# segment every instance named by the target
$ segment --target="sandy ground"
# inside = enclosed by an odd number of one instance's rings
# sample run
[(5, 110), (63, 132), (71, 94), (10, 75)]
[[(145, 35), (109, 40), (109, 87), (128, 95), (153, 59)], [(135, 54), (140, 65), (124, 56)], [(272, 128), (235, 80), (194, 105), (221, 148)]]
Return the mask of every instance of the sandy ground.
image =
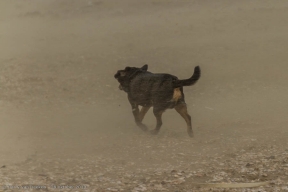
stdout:
[[(239, 1), (220, 0), (216, 1), (198, 0), (191, 1), (151, 0), (144, 1), (114, 0), (45, 0), (20, 0), (16, 1), (1, 0), (0, 5), (0, 125), (0, 181), (6, 191), (20, 191), (16, 186), (25, 185), (46, 186), (45, 191), (75, 191), (77, 186), (83, 187), (79, 191), (208, 191), (197, 187), (192, 183), (231, 182), (236, 183), (266, 181), (271, 182), (268, 186), (252, 189), (231, 189), (227, 191), (288, 191), (288, 150), (287, 144), (288, 131), (287, 127), (288, 63), (288, 2), (267, 0)], [(158, 136), (147, 135), (136, 127), (126, 95), (118, 89), (118, 83), (113, 77), (116, 71), (127, 66), (141, 66), (147, 63), (151, 72), (163, 72), (173, 74), (183, 79), (191, 76), (196, 65), (201, 67), (203, 75), (197, 84), (192, 87), (185, 87), (186, 100), (193, 120), (194, 138), (187, 137), (185, 121), (173, 110), (167, 111), (163, 117), (164, 124)], [(155, 125), (155, 120), (150, 110), (144, 121), (152, 130)], [(225, 189), (214, 189), (210, 191), (225, 191)], [(63, 185), (74, 186), (73, 190), (69, 188)]]

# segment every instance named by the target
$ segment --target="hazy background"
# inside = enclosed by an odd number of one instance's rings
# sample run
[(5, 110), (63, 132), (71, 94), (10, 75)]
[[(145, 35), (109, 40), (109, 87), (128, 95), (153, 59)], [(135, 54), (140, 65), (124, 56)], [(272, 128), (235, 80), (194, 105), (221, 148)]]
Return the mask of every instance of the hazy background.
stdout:
[[(129, 167), (157, 167), (177, 164), (172, 157), (179, 153), (192, 155), (181, 162), (192, 162), (203, 154), (231, 154), (243, 149), (270, 145), (283, 146), (287, 145), (287, 133), (288, 55), (288, 1), (272, 1), (268, 0), (240, 1), (220, 0), (216, 1), (200, 0), (189, 1), (151, 0), (146, 1), (112, 0), (99, 1), (95, 0), (20, 0), (16, 1), (0, 0), (0, 7), (0, 166), (26, 162), (28, 158), (48, 159), (70, 157), (79, 159), (97, 156), (116, 159), (122, 162), (135, 162)], [(192, 116), (195, 137), (191, 139), (187, 135), (185, 121), (172, 109), (163, 114), (163, 126), (158, 136), (145, 135), (135, 125), (126, 94), (118, 89), (118, 83), (113, 77), (117, 70), (130, 66), (139, 67), (148, 63), (149, 71), (156, 72), (170, 73), (182, 79), (190, 77), (195, 66), (199, 65), (202, 70), (202, 77), (196, 85), (184, 88), (189, 111)], [(144, 120), (151, 130), (156, 122), (151, 109)], [(210, 160), (203, 156), (204, 160)]]

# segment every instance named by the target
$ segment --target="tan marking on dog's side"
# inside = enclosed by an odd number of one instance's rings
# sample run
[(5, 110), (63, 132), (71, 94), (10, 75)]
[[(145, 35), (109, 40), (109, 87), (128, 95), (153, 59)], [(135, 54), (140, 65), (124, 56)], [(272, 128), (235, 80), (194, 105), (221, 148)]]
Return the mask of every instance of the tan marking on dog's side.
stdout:
[(176, 102), (182, 97), (182, 94), (180, 88), (175, 88), (173, 93), (173, 97), (172, 100)]

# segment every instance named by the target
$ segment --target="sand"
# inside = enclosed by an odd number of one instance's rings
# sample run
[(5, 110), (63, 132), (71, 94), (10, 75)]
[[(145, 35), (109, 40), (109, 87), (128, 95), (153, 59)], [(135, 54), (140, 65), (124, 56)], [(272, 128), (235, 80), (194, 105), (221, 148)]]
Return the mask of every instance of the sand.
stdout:
[[(213, 158), (220, 157), (219, 163), (239, 154), (262, 151), (271, 146), (280, 153), (287, 148), (287, 132), (288, 54), (288, 1), (249, 0), (235, 1), (222, 0), (214, 1), (195, 0), (191, 1), (151, 0), (143, 1), (117, 0), (69, 0), (50, 0), (42, 1), (30, 0), (14, 1), (2, 0), (0, 4), (0, 94), (0, 166), (6, 166), (0, 172), (10, 179), (10, 185), (31, 182), (24, 179), (14, 180), (8, 167), (24, 172), (34, 166), (36, 171), (32, 177), (48, 185), (57, 182), (68, 183), (67, 177), (62, 177), (63, 181), (57, 180), (41, 180), (39, 174), (46, 172), (56, 173), (61, 168), (51, 169), (58, 160), (63, 169), (63, 173), (73, 166), (82, 166), (93, 174), (124, 173), (138, 170), (140, 175), (156, 169), (185, 169), (192, 172), (207, 163), (206, 171)], [(187, 134), (185, 121), (173, 110), (166, 111), (163, 116), (163, 125), (158, 136), (145, 135), (135, 124), (126, 94), (118, 89), (118, 83), (113, 77), (117, 70), (130, 66), (140, 67), (148, 63), (149, 71), (156, 72), (170, 73), (184, 79), (191, 76), (196, 65), (202, 68), (202, 77), (194, 86), (184, 88), (188, 110), (192, 117), (195, 138), (190, 139)], [(156, 122), (151, 109), (143, 121), (153, 130)], [(109, 191), (112, 184), (90, 184), (90, 190)], [(186, 181), (173, 187), (185, 191), (190, 181)], [(122, 186), (122, 190), (139, 190), (132, 185)], [(288, 180), (288, 176), (275, 174), (271, 179), (283, 178)], [(99, 170), (93, 165), (93, 159), (102, 163)], [(79, 176), (83, 174), (80, 169), (73, 176)], [(111, 166), (124, 168), (112, 170)], [(69, 158), (73, 163), (63, 162)], [(101, 166), (111, 170), (100, 170)], [(92, 182), (94, 178), (84, 178)], [(88, 158), (90, 164), (85, 164)], [(199, 181), (207, 182), (204, 178)], [(120, 176), (115, 179), (121, 180)]]

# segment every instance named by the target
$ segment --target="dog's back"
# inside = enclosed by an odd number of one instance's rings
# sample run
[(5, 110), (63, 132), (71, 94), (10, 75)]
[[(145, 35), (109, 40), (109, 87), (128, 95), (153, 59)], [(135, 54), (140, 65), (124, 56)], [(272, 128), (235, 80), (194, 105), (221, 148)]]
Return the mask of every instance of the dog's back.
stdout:
[[(178, 80), (178, 78), (172, 75), (168, 74), (156, 74), (149, 72), (144, 72), (140, 74), (139, 74), (131, 81), (130, 86), (130, 93), (131, 99), (132, 99), (141, 105), (144, 106), (152, 105), (156, 103), (159, 105), (160, 104), (170, 105), (171, 100), (172, 101), (174, 93), (174, 89), (178, 89), (174, 87), (174, 83)], [(178, 93), (184, 96), (183, 92)]]

